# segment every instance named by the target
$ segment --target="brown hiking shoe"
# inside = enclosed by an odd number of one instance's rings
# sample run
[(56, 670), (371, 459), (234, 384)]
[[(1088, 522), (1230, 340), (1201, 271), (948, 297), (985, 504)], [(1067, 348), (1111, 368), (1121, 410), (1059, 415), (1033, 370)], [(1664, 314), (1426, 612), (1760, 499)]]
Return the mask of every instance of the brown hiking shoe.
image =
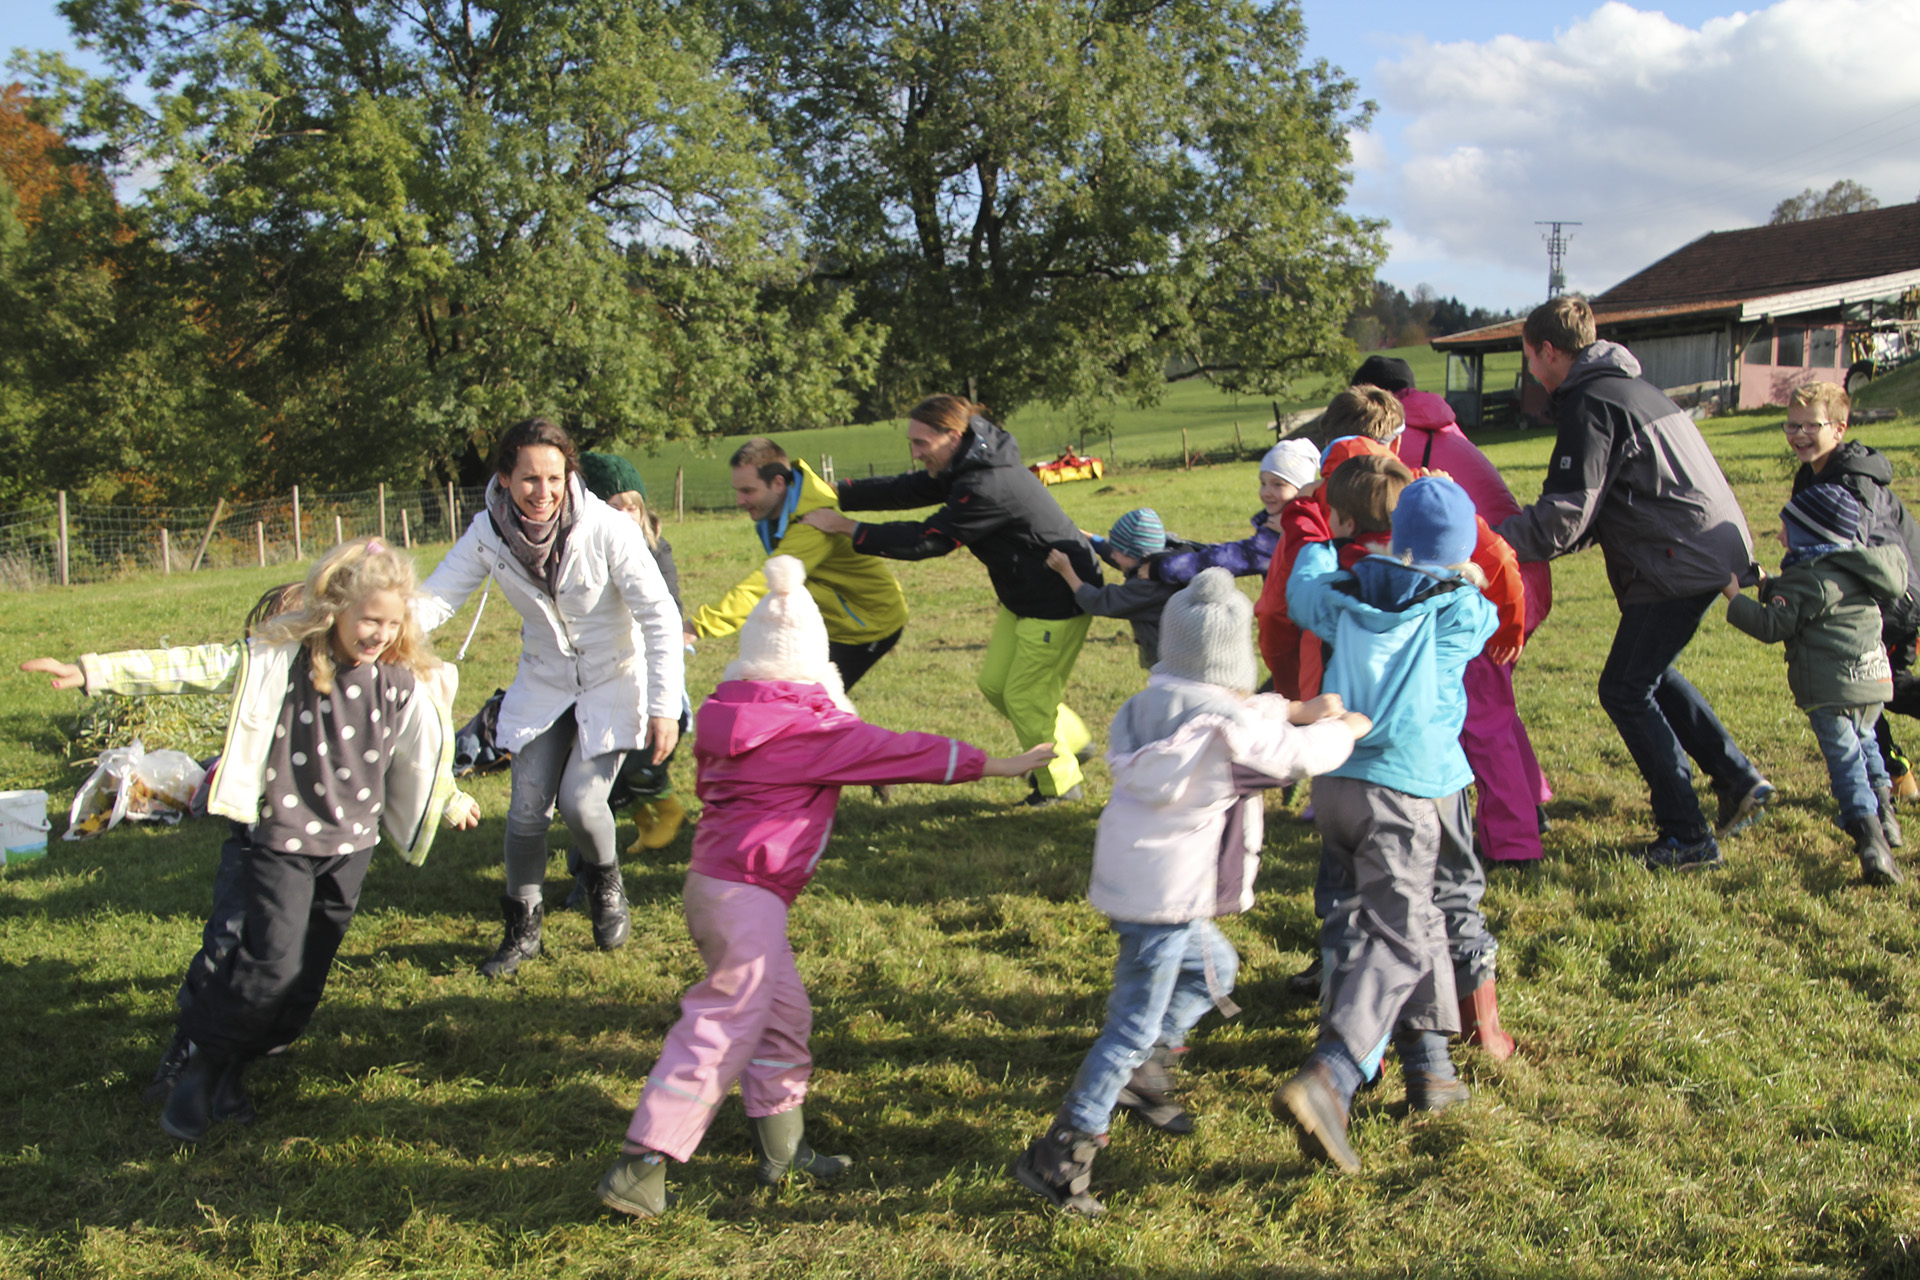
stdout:
[(1362, 1164), (1348, 1142), (1348, 1114), (1323, 1066), (1311, 1062), (1280, 1086), (1274, 1096), (1272, 1107), (1277, 1117), (1293, 1124), (1298, 1131), (1301, 1150), (1308, 1158), (1326, 1160), (1345, 1173), (1358, 1174)]

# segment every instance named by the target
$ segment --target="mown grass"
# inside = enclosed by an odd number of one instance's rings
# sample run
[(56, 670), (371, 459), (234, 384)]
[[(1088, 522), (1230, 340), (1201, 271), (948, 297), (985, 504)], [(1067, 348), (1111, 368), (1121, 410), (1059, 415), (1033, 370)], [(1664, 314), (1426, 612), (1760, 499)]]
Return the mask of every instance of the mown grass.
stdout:
[[(1355, 1114), (1364, 1174), (1345, 1179), (1303, 1162), (1265, 1103), (1313, 1042), (1314, 1009), (1286, 997), (1283, 980), (1312, 946), (1313, 834), (1274, 802), (1257, 909), (1225, 925), (1245, 956), (1237, 1020), (1203, 1024), (1188, 1073), (1199, 1132), (1174, 1141), (1121, 1120), (1095, 1177), (1113, 1212), (1095, 1225), (1052, 1217), (1005, 1175), (1005, 1163), (1055, 1106), (1102, 1016), (1113, 942), (1084, 899), (1094, 807), (1020, 813), (1018, 783), (902, 788), (888, 807), (851, 791), (817, 881), (795, 906), (792, 932), (816, 1008), (813, 1140), (859, 1159), (845, 1185), (756, 1192), (742, 1114), (729, 1104), (695, 1161), (673, 1172), (681, 1206), (651, 1223), (608, 1218), (591, 1196), (697, 960), (676, 908), (687, 844), (626, 862), (635, 938), (621, 953), (594, 952), (584, 920), (556, 915), (549, 956), (490, 986), (471, 967), (493, 944), (503, 782), (482, 779), (483, 827), (445, 838), (422, 870), (380, 855), (313, 1033), (257, 1081), (261, 1118), (185, 1152), (163, 1137), (137, 1097), (170, 1026), (173, 985), (198, 939), (220, 832), (213, 823), (111, 833), (0, 877), (0, 1017), (13, 1032), (0, 1101), (0, 1274), (11, 1276), (983, 1276), (1902, 1275), (1915, 1271), (1920, 952), (1914, 890), (1860, 887), (1804, 720), (1788, 698), (1780, 657), (1711, 618), (1682, 664), (1783, 793), (1776, 813), (1728, 846), (1726, 871), (1692, 878), (1654, 877), (1624, 855), (1650, 835), (1643, 789), (1592, 693), (1615, 614), (1594, 552), (1560, 564), (1554, 614), (1521, 665), (1520, 700), (1557, 793), (1545, 865), (1495, 874), (1486, 905), (1502, 941), (1502, 1010), (1523, 1051), (1504, 1065), (1463, 1049), (1474, 1105), (1424, 1123), (1408, 1121), (1393, 1073)], [(1013, 746), (972, 685), (993, 608), (978, 566), (956, 558), (900, 568), (915, 614), (904, 642), (856, 692), (870, 719)], [(0, 663), (46, 652), (225, 637), (268, 577), (236, 572), (9, 597)], [(1188, 535), (1237, 536), (1254, 505), (1251, 467), (1125, 473), (1056, 492), (1089, 528), (1143, 501)], [(1, 687), (0, 784), (49, 787), (62, 807), (82, 776), (62, 755), (77, 699), (15, 674)], [(1772, 529), (1791, 469), (1774, 414), (1722, 418), (1706, 428), (1757, 529)], [(753, 545), (741, 521), (709, 517), (670, 528), (689, 600), (709, 600), (747, 566)], [(1079, 666), (1072, 700), (1097, 726), (1142, 682), (1123, 626), (1100, 622)], [(514, 620), (490, 603), (464, 674), (463, 712), (511, 676)], [(1524, 496), (1537, 490), (1547, 438), (1490, 436), (1487, 447)], [(1900, 423), (1865, 434), (1894, 458), (1910, 495), (1920, 432)], [(706, 644), (690, 672), (695, 697), (711, 687), (732, 646)], [(440, 633), (449, 655), (467, 629), (464, 615)]]

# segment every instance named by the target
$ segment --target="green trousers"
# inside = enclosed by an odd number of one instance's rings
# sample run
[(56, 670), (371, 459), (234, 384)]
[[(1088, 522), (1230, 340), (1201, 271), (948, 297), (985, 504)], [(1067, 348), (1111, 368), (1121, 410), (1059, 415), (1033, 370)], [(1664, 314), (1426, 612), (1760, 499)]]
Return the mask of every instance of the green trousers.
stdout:
[(1050, 740), (1056, 745), (1056, 758), (1034, 775), (1042, 795), (1061, 795), (1081, 782), (1082, 775), (1076, 755), (1092, 742), (1091, 734), (1078, 715), (1064, 704), (1064, 691), (1092, 620), (1088, 614), (1064, 620), (1022, 618), (1001, 606), (977, 684), (991, 705), (1011, 723), (1022, 750)]

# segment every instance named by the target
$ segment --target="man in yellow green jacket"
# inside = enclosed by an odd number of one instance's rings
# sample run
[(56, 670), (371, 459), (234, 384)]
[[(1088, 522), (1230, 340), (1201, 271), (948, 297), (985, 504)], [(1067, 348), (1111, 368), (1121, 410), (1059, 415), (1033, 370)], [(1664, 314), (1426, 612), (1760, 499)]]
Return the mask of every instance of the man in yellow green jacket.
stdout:
[[(905, 596), (886, 561), (855, 552), (849, 536), (823, 533), (798, 518), (815, 509), (837, 509), (837, 495), (803, 461), (791, 460), (780, 446), (762, 437), (744, 443), (730, 458), (736, 505), (750, 516), (767, 556), (788, 555), (803, 561), (807, 585), (826, 624), (831, 658), (848, 690), (897, 642), (908, 616)], [(688, 613), (687, 640), (733, 634), (768, 590), (764, 574), (757, 568), (715, 603)]]

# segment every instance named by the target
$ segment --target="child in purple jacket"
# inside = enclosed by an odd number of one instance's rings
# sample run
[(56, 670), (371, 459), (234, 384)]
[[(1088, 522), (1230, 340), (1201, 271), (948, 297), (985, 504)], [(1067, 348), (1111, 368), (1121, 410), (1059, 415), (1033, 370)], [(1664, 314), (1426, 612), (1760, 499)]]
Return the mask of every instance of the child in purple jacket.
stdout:
[(599, 1199), (615, 1210), (646, 1218), (666, 1209), (665, 1159), (689, 1160), (736, 1079), (752, 1125), (762, 1183), (772, 1185), (794, 1170), (821, 1178), (845, 1172), (849, 1159), (816, 1155), (805, 1143), (802, 1107), (811, 1071), (811, 1010), (787, 936), (787, 909), (812, 877), (826, 846), (842, 786), (961, 782), (1026, 774), (1053, 758), (1052, 743), (1043, 743), (1014, 758), (994, 758), (958, 739), (919, 733), (895, 733), (864, 723), (853, 711), (829, 656), (825, 628), (799, 559), (777, 555), (765, 563), (769, 593), (757, 603), (740, 631), (739, 655), (695, 716), (696, 789), (705, 809), (696, 831), (683, 908), (707, 972), (682, 998), (682, 1016), (669, 1032), (639, 1101), (620, 1158), (598, 1184)]

